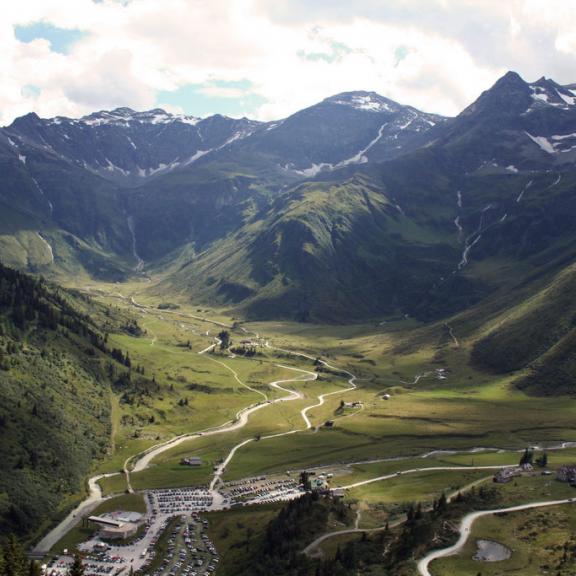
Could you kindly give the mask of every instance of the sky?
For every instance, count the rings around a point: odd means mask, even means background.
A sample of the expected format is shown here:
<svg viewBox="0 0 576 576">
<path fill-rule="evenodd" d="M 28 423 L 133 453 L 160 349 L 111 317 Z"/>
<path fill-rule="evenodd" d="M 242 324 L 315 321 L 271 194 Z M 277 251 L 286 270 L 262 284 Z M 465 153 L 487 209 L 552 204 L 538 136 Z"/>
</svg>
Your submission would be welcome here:
<svg viewBox="0 0 576 576">
<path fill-rule="evenodd" d="M 63 116 L 78 117 L 95 111 L 127 106 L 139 111 L 159 107 L 169 111 L 203 117 L 215 113 L 265 120 L 280 119 L 336 93 L 354 90 L 369 90 L 429 112 L 456 115 L 508 70 L 515 70 L 530 82 L 546 75 L 562 84 L 576 83 L 576 0 L 17 0 L 3 3 L 0 30 L 0 125 L 32 111 L 43 117 Z"/>
</svg>

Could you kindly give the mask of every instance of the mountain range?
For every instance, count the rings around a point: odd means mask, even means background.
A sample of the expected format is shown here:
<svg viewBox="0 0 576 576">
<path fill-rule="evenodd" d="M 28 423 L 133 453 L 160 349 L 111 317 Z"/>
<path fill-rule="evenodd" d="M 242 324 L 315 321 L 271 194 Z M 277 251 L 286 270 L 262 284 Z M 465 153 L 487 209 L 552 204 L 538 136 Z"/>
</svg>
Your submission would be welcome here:
<svg viewBox="0 0 576 576">
<path fill-rule="evenodd" d="M 108 332 L 131 334 L 138 328 L 129 315 L 22 272 L 43 276 L 58 283 L 143 279 L 149 293 L 169 302 L 171 297 L 219 306 L 238 319 L 289 319 L 303 322 L 383 324 L 411 318 L 395 352 L 437 342 L 439 329 L 456 340 L 458 357 L 482 373 L 509 374 L 511 383 L 532 395 L 575 395 L 576 366 L 576 85 L 563 86 L 544 78 L 530 84 L 510 71 L 454 119 L 426 113 L 367 91 L 338 94 L 282 120 L 266 123 L 217 115 L 203 119 L 155 110 L 139 112 L 126 108 L 94 113 L 79 119 L 24 116 L 0 131 L 0 372 L 3 381 L 0 423 L 5 474 L 0 477 L 0 519 L 7 530 L 26 535 L 41 532 L 60 501 L 76 489 L 94 460 L 108 454 L 112 422 L 107 394 L 133 385 L 146 389 L 153 384 L 140 374 L 131 385 L 128 357 L 106 345 Z M 454 333 L 465 343 L 461 350 Z"/>
<path fill-rule="evenodd" d="M 546 78 L 529 83 L 510 71 L 454 119 L 426 113 L 367 91 L 338 94 L 280 121 L 260 122 L 217 115 L 203 119 L 155 110 L 140 113 L 127 108 L 94 113 L 79 119 L 42 119 L 32 112 L 0 130 L 0 253 L 5 264 L 57 278 L 71 274 L 116 281 L 148 272 L 161 280 L 151 290 L 185 293 L 195 300 L 227 307 L 248 318 L 291 318 L 304 321 L 345 322 L 407 316 L 426 321 L 444 318 L 540 277 L 550 278 L 572 264 L 575 242 L 576 86 L 562 86 Z"/>
</svg>

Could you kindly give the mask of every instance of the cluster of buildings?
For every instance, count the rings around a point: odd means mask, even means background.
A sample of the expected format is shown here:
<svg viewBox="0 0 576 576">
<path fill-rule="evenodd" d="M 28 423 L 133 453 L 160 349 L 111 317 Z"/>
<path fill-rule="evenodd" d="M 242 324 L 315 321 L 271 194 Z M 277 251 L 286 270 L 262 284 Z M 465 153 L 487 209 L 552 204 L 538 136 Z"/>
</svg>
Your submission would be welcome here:
<svg viewBox="0 0 576 576">
<path fill-rule="evenodd" d="M 523 464 L 518 466 L 513 466 L 501 469 L 493 476 L 493 481 L 497 483 L 506 483 L 510 482 L 514 478 L 519 477 L 534 470 L 531 464 Z"/>
<path fill-rule="evenodd" d="M 534 471 L 533 466 L 528 463 L 517 466 L 513 466 L 501 469 L 493 477 L 494 482 L 499 483 L 507 483 L 515 478 Z M 570 465 L 561 465 L 556 471 L 556 477 L 558 481 L 569 483 L 572 486 L 576 487 L 576 464 Z M 552 472 L 548 470 L 544 470 L 541 474 L 548 475 L 552 474 Z"/>
</svg>

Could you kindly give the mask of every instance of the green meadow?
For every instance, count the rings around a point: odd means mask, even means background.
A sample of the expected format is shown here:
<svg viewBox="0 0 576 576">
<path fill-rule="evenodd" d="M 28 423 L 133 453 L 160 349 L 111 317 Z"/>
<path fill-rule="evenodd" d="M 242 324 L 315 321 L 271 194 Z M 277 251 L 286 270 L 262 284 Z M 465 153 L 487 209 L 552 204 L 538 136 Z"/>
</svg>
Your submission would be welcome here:
<svg viewBox="0 0 576 576">
<path fill-rule="evenodd" d="M 277 474 L 324 466 L 334 474 L 333 486 L 343 486 L 389 474 L 400 475 L 348 490 L 345 499 L 360 513 L 359 527 L 376 528 L 390 519 L 400 518 L 408 502 L 430 503 L 433 499 L 490 480 L 491 470 L 469 470 L 475 466 L 499 466 L 517 463 L 522 449 L 530 445 L 548 445 L 576 439 L 576 404 L 561 397 L 534 398 L 515 388 L 512 377 L 490 375 L 471 366 L 468 356 L 475 340 L 461 337 L 456 344 L 443 325 L 420 327 L 412 320 L 345 326 L 309 325 L 290 322 L 240 323 L 225 311 L 192 306 L 184 300 L 172 296 L 170 310 L 157 308 L 163 301 L 141 282 L 126 285 L 98 285 L 89 292 L 98 300 L 137 320 L 141 334 L 110 333 L 109 345 L 128 353 L 133 367 L 143 367 L 143 376 L 155 384 L 145 393 L 128 396 L 120 390 L 111 391 L 113 441 L 109 457 L 100 463 L 96 472 L 120 471 L 127 460 L 130 469 L 141 452 L 185 433 L 193 436 L 154 458 L 145 470 L 130 473 L 134 490 L 209 484 L 215 468 L 239 442 L 251 441 L 237 451 L 224 473 L 224 481 L 264 474 Z M 248 516 L 263 525 L 277 512 L 273 506 L 220 513 L 211 529 L 225 558 L 222 569 L 239 556 L 238 544 L 247 540 Z M 286 395 L 270 386 L 270 382 L 301 377 L 299 370 L 316 371 L 315 362 L 297 355 L 298 351 L 328 362 L 334 369 L 319 368 L 317 381 L 294 381 L 282 385 L 301 394 L 297 400 L 268 404 L 250 415 L 246 427 L 209 436 L 194 434 L 235 421 L 239 410 Z M 258 333 L 271 347 L 260 346 L 253 358 L 219 351 L 199 353 L 211 345 L 225 325 L 235 346 Z M 504 502 L 520 502 L 539 497 L 546 489 L 529 485 L 523 490 L 503 487 Z M 100 481 L 105 494 L 122 494 L 127 488 L 123 474 Z M 549 451 L 550 466 L 576 461 L 576 449 Z M 478 447 L 510 450 L 458 454 L 438 453 L 422 459 L 422 455 L 433 450 L 469 450 Z M 307 431 L 300 411 L 317 403 L 319 395 L 329 393 L 323 405 L 307 411 L 313 427 Z M 203 463 L 198 469 L 180 465 L 181 458 L 199 455 Z M 324 546 L 327 554 L 354 535 L 328 540 Z M 453 471 L 425 471 L 438 466 L 461 467 Z M 350 391 L 349 376 L 342 371 L 353 372 L 357 388 Z M 341 406 L 342 401 L 361 403 L 353 408 Z M 324 425 L 329 419 L 335 423 L 330 428 Z M 417 468 L 417 473 L 401 474 Z"/>
</svg>

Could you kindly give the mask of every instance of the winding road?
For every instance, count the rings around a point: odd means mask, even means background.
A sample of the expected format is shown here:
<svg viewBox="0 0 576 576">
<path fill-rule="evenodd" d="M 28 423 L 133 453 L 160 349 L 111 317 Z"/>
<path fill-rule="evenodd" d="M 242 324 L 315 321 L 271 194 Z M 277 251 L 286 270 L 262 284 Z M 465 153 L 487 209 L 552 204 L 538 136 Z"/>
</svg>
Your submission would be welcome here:
<svg viewBox="0 0 576 576">
<path fill-rule="evenodd" d="M 465 545 L 470 534 L 474 523 L 479 518 L 492 514 L 514 512 L 571 503 L 575 500 L 573 498 L 560 500 L 535 502 L 511 507 L 498 509 L 474 512 L 467 515 L 462 519 L 459 528 L 460 536 L 458 540 L 454 545 L 440 550 L 436 550 L 430 553 L 419 561 L 417 566 L 420 576 L 433 576 L 428 567 L 432 561 L 457 554 Z"/>
<path fill-rule="evenodd" d="M 129 473 L 142 471 L 148 468 L 153 459 L 184 442 L 198 437 L 222 434 L 238 430 L 247 425 L 252 414 L 272 404 L 292 401 L 305 398 L 301 392 L 284 387 L 284 384 L 318 380 L 318 373 L 276 363 L 277 367 L 298 372 L 298 376 L 269 383 L 270 387 L 287 394 L 273 400 L 268 400 L 268 395 L 245 384 L 231 367 L 221 361 L 209 358 L 227 369 L 242 386 L 262 396 L 264 400 L 241 409 L 237 413 L 234 419 L 220 425 L 191 433 L 186 433 L 151 447 L 140 453 L 127 458 L 124 464 L 124 471 L 128 488 L 132 492 Z M 120 474 L 120 473 L 95 475 L 88 480 L 89 495 L 57 526 L 38 543 L 32 551 L 37 555 L 46 554 L 67 532 L 100 503 L 106 500 L 98 483 L 101 479 Z M 348 387 L 319 395 L 316 402 L 302 409 L 300 413 L 305 425 L 304 427 L 277 434 L 262 436 L 260 440 L 276 438 L 310 430 L 313 426 L 309 416 L 310 411 L 323 405 L 328 397 L 349 392 L 356 389 L 356 376 L 350 372 L 336 367 L 323 360 L 319 360 L 305 353 L 273 347 L 267 340 L 264 345 L 272 350 L 318 362 L 328 369 L 347 376 Z M 513 511 L 565 503 L 572 500 L 561 500 L 552 502 L 541 502 L 528 504 L 507 509 L 472 513 L 463 519 L 461 527 L 461 536 L 457 544 L 449 548 L 431 553 L 418 564 L 421 576 L 431 576 L 427 566 L 435 559 L 457 553 L 465 543 L 473 523 L 478 517 L 503 511 Z M 353 488 L 403 475 L 428 471 L 485 470 L 501 469 L 508 466 L 448 467 L 417 468 L 357 482 L 343 488 Z M 226 468 L 240 449 L 256 439 L 248 438 L 234 446 L 216 470 L 210 484 L 216 508 L 222 504 L 223 498 L 216 489 Z M 360 532 L 377 532 L 385 528 L 361 529 L 355 528 L 324 534 L 308 546 L 303 552 L 309 553 L 327 539 L 339 535 Z M 192 318 L 227 328 L 225 324 L 189 314 L 181 314 Z M 130 297 L 131 304 L 138 309 L 149 309 Z M 557 449 L 571 447 L 574 443 L 567 442 L 561 444 Z M 218 344 L 216 343 L 198 353 L 203 355 Z M 429 373 L 416 375 L 414 385 L 421 377 L 426 377 Z M 424 458 L 439 452 L 434 451 L 420 457 Z M 439 451 L 449 453 L 456 453 L 449 451 Z M 483 449 L 472 449 L 478 451 Z"/>
<path fill-rule="evenodd" d="M 266 404 L 260 404 L 255 408 L 258 409 L 277 403 L 291 401 L 303 398 L 303 395 L 299 392 L 284 388 L 280 385 L 292 382 L 302 382 L 313 381 L 317 379 L 317 373 L 281 365 L 276 365 L 279 367 L 297 371 L 303 374 L 301 377 L 297 378 L 281 380 L 270 383 L 270 386 L 288 393 L 289 394 L 271 401 L 269 399 Z M 255 441 L 255 438 L 248 438 L 233 447 L 225 459 L 217 468 L 210 485 L 210 489 L 214 490 L 216 486 L 220 481 L 223 474 L 227 466 L 233 458 L 237 450 L 249 443 Z M 242 425 L 235 428 L 229 427 L 226 431 L 243 427 L 247 424 L 247 415 L 246 420 Z M 273 435 L 276 437 L 296 432 L 291 430 L 290 432 Z M 260 439 L 266 439 L 273 436 L 264 436 Z"/>
<path fill-rule="evenodd" d="M 312 428 L 313 426 L 308 416 L 308 412 L 313 409 L 323 405 L 326 398 L 335 394 L 339 394 L 351 391 L 356 389 L 355 381 L 356 377 L 351 373 L 347 371 L 338 369 L 330 365 L 324 361 L 320 360 L 321 363 L 330 369 L 337 370 L 349 376 L 348 384 L 350 385 L 348 388 L 327 393 L 318 396 L 318 402 L 306 407 L 299 412 L 305 423 L 305 427 L 300 429 L 296 429 L 281 433 L 263 436 L 260 439 L 260 441 L 294 434 L 306 431 Z M 244 446 L 254 441 L 256 438 L 249 438 L 234 446 L 224 461 L 218 468 L 209 488 L 214 489 L 221 477 L 226 467 L 231 461 L 237 451 Z M 281 389 L 294 395 L 290 397 L 283 397 L 272 402 L 294 400 L 304 397 L 298 392 L 289 390 L 281 387 L 280 384 L 299 380 L 294 379 L 274 382 L 270 384 L 273 387 Z M 301 378 L 299 381 L 306 381 L 315 380 L 319 377 L 317 373 L 285 366 L 277 365 L 278 366 L 300 371 L 312 377 L 310 378 Z M 310 359 L 314 359 L 306 354 L 290 352 L 290 353 Z M 288 351 L 271 347 L 267 341 L 266 346 L 271 349 L 275 349 L 284 352 Z"/>
</svg>

